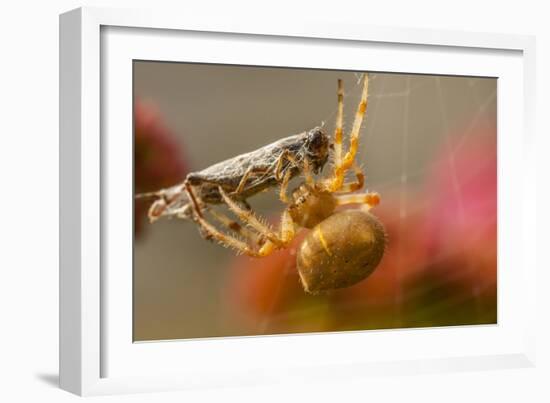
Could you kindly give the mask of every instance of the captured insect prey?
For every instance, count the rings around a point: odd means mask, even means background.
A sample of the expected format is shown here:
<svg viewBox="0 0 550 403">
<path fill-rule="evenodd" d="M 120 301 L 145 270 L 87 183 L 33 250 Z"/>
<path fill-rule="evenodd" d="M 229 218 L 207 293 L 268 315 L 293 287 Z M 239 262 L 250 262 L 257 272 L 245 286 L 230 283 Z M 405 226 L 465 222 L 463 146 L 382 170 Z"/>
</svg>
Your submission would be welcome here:
<svg viewBox="0 0 550 403">
<path fill-rule="evenodd" d="M 189 173 L 183 183 L 155 192 L 140 194 L 135 197 L 142 198 L 153 197 L 157 199 L 149 210 L 149 218 L 152 223 L 162 217 L 192 218 L 191 202 L 202 207 L 199 211 L 211 204 L 219 204 L 224 202 L 217 187 L 222 187 L 236 201 L 245 202 L 247 198 L 267 189 L 280 184 L 284 179 L 288 181 L 303 171 L 305 160 L 309 163 L 313 172 L 317 173 L 324 167 L 329 155 L 329 138 L 319 126 L 309 131 L 287 137 L 248 153 L 239 155 L 206 168 L 201 171 Z"/>
<path fill-rule="evenodd" d="M 289 248 L 300 227 L 310 230 L 299 246 L 296 255 L 297 267 L 304 290 L 309 293 L 317 293 L 351 286 L 368 277 L 382 260 L 386 243 L 386 235 L 383 225 L 369 210 L 380 202 L 380 196 L 373 192 L 359 192 L 364 186 L 364 174 L 356 160 L 361 129 L 367 108 L 369 79 L 366 73 L 362 81 L 361 95 L 349 136 L 349 147 L 345 151 L 343 144 L 344 93 L 342 80 L 338 80 L 336 123 L 332 140 L 320 126 L 282 139 L 258 149 L 215 164 L 201 171 L 190 173 L 181 184 L 154 192 L 135 196 L 156 198 L 148 213 L 151 223 L 162 217 L 174 217 L 193 221 L 204 238 L 213 240 L 240 253 L 259 258 L 269 255 L 277 250 Z M 274 229 L 252 211 L 246 200 L 260 192 L 278 187 L 278 197 L 286 206 L 282 213 L 278 228 Z M 211 207 L 224 203 L 237 219 L 233 219 Z M 288 191 L 290 179 L 301 176 L 299 186 L 292 191 Z M 328 177 L 314 177 L 322 170 L 329 160 L 330 170 Z M 337 208 L 349 205 L 359 205 L 353 209 L 341 210 Z M 348 171 L 354 175 L 354 180 L 346 180 Z"/>
</svg>

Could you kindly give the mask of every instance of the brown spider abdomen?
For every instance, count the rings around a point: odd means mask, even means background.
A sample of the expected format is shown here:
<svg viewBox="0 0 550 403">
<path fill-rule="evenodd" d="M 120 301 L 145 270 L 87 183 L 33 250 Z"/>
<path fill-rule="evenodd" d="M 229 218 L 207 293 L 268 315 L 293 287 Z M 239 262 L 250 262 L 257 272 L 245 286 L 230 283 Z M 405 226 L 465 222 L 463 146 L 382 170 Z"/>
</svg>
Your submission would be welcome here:
<svg viewBox="0 0 550 403">
<path fill-rule="evenodd" d="M 303 241 L 297 255 L 297 266 L 305 291 L 313 294 L 354 285 L 371 274 L 378 265 L 382 258 L 386 243 L 386 234 L 383 226 L 375 216 L 363 210 L 347 210 L 334 214 L 312 229 Z"/>
</svg>

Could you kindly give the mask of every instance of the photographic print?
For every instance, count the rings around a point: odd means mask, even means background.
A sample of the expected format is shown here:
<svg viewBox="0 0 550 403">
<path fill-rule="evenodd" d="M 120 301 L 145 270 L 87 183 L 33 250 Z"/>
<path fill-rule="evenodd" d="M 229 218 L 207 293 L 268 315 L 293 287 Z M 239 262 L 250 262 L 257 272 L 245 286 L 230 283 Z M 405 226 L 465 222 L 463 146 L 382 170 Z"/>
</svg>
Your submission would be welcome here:
<svg viewBox="0 0 550 403">
<path fill-rule="evenodd" d="M 133 326 L 134 341 L 350 331 L 489 324 L 497 323 L 497 193 L 496 78 L 162 62 L 133 61 L 134 123 L 134 225 Z"/>
</svg>

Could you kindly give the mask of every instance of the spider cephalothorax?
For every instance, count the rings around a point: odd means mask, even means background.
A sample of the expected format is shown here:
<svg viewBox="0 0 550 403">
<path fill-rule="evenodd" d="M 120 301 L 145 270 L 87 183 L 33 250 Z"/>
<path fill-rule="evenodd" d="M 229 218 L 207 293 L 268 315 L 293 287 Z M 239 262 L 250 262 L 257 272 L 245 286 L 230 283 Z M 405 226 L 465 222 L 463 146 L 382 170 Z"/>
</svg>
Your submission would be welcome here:
<svg viewBox="0 0 550 403">
<path fill-rule="evenodd" d="M 288 210 L 294 222 L 298 225 L 302 227 L 311 229 L 316 225 L 333 214 L 337 206 L 337 201 L 333 194 L 315 185 L 311 186 L 307 184 L 302 184 L 292 193 L 293 203 L 289 205 Z"/>
<path fill-rule="evenodd" d="M 361 195 L 355 195 L 351 198 L 349 196 L 335 194 L 320 184 L 303 184 L 292 193 L 293 201 L 289 206 L 288 210 L 294 222 L 301 227 L 310 229 L 333 214 L 339 205 L 354 203 L 359 203 L 366 204 L 370 207 L 377 205 L 379 202 L 379 195 L 376 193 L 369 193 Z"/>
</svg>

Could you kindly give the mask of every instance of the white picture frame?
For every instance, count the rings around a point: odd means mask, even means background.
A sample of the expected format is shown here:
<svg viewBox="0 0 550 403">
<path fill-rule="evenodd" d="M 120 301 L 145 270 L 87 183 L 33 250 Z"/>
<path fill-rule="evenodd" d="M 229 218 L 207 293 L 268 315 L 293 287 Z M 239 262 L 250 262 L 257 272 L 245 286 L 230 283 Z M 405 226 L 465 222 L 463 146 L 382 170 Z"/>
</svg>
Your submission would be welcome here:
<svg viewBox="0 0 550 403">
<path fill-rule="evenodd" d="M 127 393 L 225 385 L 244 385 L 271 382 L 363 376 L 380 372 L 392 374 L 532 366 L 535 361 L 534 338 L 535 318 L 529 316 L 535 303 L 535 243 L 527 239 L 535 230 L 534 134 L 535 38 L 527 36 L 375 27 L 291 19 L 285 21 L 211 20 L 159 12 L 81 7 L 60 16 L 60 386 L 79 395 Z M 131 163 L 122 156 L 125 147 L 131 151 L 131 130 L 131 79 L 126 76 L 133 59 L 334 68 L 438 74 L 467 74 L 499 77 L 498 107 L 499 169 L 499 316 L 498 325 L 470 327 L 306 335 L 292 335 L 134 344 L 131 339 L 131 284 L 127 279 L 131 264 L 131 215 L 123 213 L 131 186 Z M 322 61 L 312 52 L 305 57 L 302 49 L 314 43 L 338 56 Z M 108 271 L 114 261 L 121 270 Z M 319 348 L 335 353 L 316 354 Z M 117 154 L 117 165 L 112 163 L 113 154 Z M 116 129 L 120 136 L 108 135 Z"/>
</svg>

